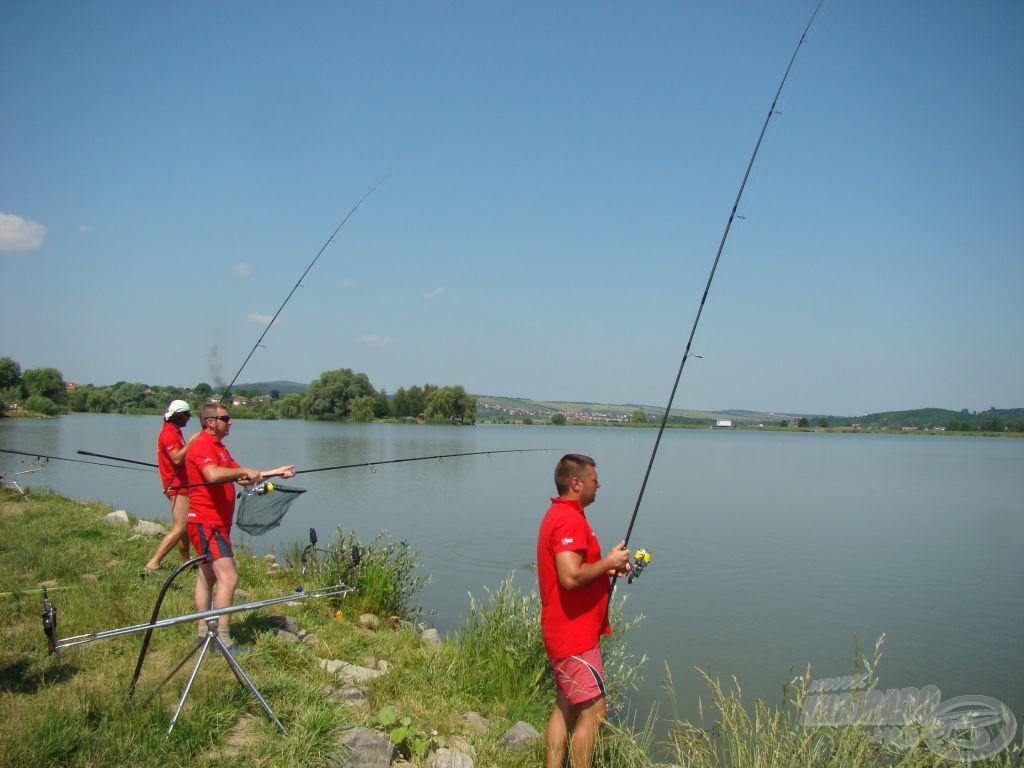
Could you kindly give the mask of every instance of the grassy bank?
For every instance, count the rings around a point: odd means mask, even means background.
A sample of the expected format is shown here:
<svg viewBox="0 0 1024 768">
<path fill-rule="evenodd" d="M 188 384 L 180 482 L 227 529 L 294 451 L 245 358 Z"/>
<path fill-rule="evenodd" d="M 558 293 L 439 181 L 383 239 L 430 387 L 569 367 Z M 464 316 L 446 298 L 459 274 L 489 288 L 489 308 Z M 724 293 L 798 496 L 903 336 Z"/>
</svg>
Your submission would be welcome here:
<svg viewBox="0 0 1024 768">
<path fill-rule="evenodd" d="M 242 664 L 289 731 L 280 736 L 218 658 L 205 661 L 171 739 L 163 735 L 186 676 L 182 671 L 150 704 L 142 701 L 191 646 L 195 627 L 185 624 L 157 631 L 134 704 L 124 700 L 142 636 L 119 637 L 68 649 L 58 657 L 47 655 L 41 628 L 39 582 L 53 581 L 51 598 L 59 610 L 58 637 L 135 624 L 147 618 L 159 588 L 157 580 L 140 581 L 137 568 L 148 558 L 155 539 L 134 539 L 131 530 L 102 522 L 109 508 L 33 491 L 27 500 L 0 489 L 0 611 L 3 641 L 0 651 L 0 766 L 280 766 L 302 768 L 333 764 L 340 732 L 356 724 L 387 733 L 407 717 L 408 726 L 396 736 L 406 754 L 425 767 L 425 753 L 442 744 L 475 754 L 476 766 L 512 768 L 542 764 L 540 744 L 519 753 L 498 745 L 501 734 L 520 719 L 542 730 L 552 703 L 552 688 L 539 635 L 536 598 L 505 585 L 472 601 L 467 623 L 436 647 L 423 642 L 415 625 L 416 557 L 408 547 L 379 537 L 365 545 L 359 572 L 341 562 L 308 571 L 303 581 L 307 590 L 344 576 L 360 590 L 344 603 L 318 599 L 236 615 L 232 632 L 252 648 Z M 708 724 L 672 723 L 665 744 L 652 744 L 653 719 L 633 727 L 619 722 L 602 735 L 596 766 L 642 768 L 655 765 L 652 755 L 679 766 L 934 766 L 954 764 L 922 746 L 906 749 L 871 741 L 866 732 L 850 729 L 798 727 L 793 706 L 744 705 L 738 691 L 709 678 Z M 325 697 L 324 689 L 340 682 L 318 666 L 318 659 L 340 659 L 366 666 L 385 659 L 389 671 L 368 683 L 369 699 L 358 704 Z M 294 591 L 299 574 L 288 566 L 276 571 L 262 558 L 238 554 L 244 599 L 257 601 Z M 621 641 L 605 651 L 613 701 L 625 702 L 635 666 Z M 316 643 L 291 643 L 277 636 L 268 614 L 287 614 L 316 636 Z M 163 610 L 165 617 L 191 612 L 191 575 L 184 575 L 182 591 L 170 593 Z M 405 615 L 393 630 L 385 620 L 376 631 L 359 626 L 360 612 Z M 462 720 L 466 711 L 478 711 L 491 726 L 474 730 Z M 793 683 L 789 697 L 798 704 L 806 697 L 809 677 Z M 984 765 L 1010 766 L 1009 751 Z"/>
</svg>

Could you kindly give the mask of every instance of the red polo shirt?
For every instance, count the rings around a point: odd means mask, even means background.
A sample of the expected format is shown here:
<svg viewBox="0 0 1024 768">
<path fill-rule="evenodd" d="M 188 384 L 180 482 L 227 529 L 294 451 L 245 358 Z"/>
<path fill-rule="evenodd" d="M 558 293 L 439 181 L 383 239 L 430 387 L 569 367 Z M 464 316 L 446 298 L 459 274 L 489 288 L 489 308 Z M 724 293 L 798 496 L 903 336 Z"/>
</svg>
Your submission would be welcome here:
<svg viewBox="0 0 1024 768">
<path fill-rule="evenodd" d="M 187 484 L 184 461 L 180 466 L 176 466 L 168 454 L 173 450 L 178 450 L 186 445 L 179 427 L 169 422 L 165 421 L 158 437 L 157 446 L 158 470 L 161 478 L 162 488 L 166 489 L 170 485 L 178 486 Z M 167 496 L 174 496 L 188 493 L 188 489 L 181 488 L 165 491 Z"/>
<path fill-rule="evenodd" d="M 190 507 L 188 519 L 189 524 L 195 523 L 218 524 L 229 530 L 233 521 L 235 494 L 234 482 L 212 485 L 198 485 L 190 489 Z M 207 482 L 201 470 L 208 465 L 231 468 L 236 468 L 240 466 L 231 456 L 223 443 L 210 433 L 203 431 L 190 443 L 186 454 L 185 463 L 188 484 L 193 485 Z"/>
<path fill-rule="evenodd" d="M 541 621 L 543 638 L 548 656 L 552 659 L 564 658 L 595 647 L 601 634 L 611 634 L 607 613 L 610 584 L 609 578 L 601 576 L 585 586 L 572 590 L 565 590 L 558 582 L 555 560 L 556 553 L 567 551 L 583 551 L 585 563 L 598 562 L 602 556 L 600 545 L 585 516 L 583 508 L 577 501 L 555 498 L 541 523 L 537 545 L 537 562 L 541 607 Z"/>
</svg>

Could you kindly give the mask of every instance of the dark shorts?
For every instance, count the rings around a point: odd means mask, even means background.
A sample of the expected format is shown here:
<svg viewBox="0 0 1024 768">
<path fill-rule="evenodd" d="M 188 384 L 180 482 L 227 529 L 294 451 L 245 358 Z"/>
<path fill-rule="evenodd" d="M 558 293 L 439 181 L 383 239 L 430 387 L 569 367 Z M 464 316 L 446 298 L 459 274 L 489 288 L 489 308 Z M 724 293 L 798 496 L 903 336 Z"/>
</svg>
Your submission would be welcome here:
<svg viewBox="0 0 1024 768">
<path fill-rule="evenodd" d="M 591 649 L 569 657 L 550 660 L 558 690 L 571 704 L 578 704 L 606 695 L 603 673 L 603 665 L 599 649 L 596 645 Z"/>
<path fill-rule="evenodd" d="M 229 531 L 222 526 L 214 524 L 189 522 L 187 528 L 189 538 L 198 555 L 210 555 L 211 561 L 234 556 L 230 541 Z"/>
</svg>

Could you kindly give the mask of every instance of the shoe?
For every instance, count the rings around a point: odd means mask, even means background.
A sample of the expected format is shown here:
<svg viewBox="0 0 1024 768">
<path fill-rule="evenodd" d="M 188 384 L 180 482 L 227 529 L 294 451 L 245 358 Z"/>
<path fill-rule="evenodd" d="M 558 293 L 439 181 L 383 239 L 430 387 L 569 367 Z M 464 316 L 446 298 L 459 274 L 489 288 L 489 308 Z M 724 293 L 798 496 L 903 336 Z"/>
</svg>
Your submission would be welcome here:
<svg viewBox="0 0 1024 768">
<path fill-rule="evenodd" d="M 227 648 L 227 652 L 234 658 L 247 654 L 250 650 L 250 647 L 242 645 L 232 640 L 227 642 L 225 639 L 224 644 Z M 213 650 L 214 655 L 221 654 L 221 649 L 219 645 L 214 645 Z"/>
</svg>

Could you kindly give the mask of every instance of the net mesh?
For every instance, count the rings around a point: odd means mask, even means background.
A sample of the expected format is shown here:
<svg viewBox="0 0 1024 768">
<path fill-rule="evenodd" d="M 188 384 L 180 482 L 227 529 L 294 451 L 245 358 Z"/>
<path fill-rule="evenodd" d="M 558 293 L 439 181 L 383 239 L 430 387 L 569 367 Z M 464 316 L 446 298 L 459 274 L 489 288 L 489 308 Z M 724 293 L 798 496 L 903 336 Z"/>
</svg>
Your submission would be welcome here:
<svg viewBox="0 0 1024 768">
<path fill-rule="evenodd" d="M 301 494 L 306 493 L 305 489 L 273 483 L 273 490 L 264 493 L 243 491 L 239 494 L 235 515 L 235 525 L 245 532 L 253 536 L 259 536 L 278 526 L 292 504 Z"/>
</svg>

